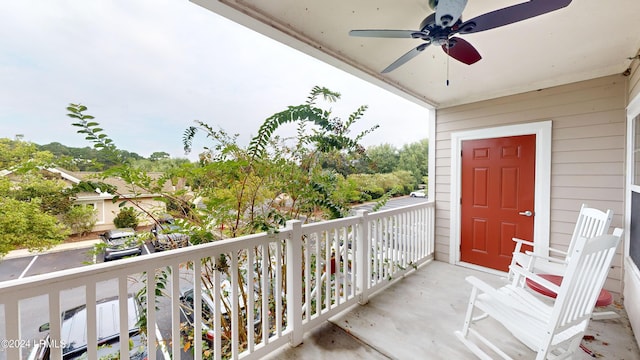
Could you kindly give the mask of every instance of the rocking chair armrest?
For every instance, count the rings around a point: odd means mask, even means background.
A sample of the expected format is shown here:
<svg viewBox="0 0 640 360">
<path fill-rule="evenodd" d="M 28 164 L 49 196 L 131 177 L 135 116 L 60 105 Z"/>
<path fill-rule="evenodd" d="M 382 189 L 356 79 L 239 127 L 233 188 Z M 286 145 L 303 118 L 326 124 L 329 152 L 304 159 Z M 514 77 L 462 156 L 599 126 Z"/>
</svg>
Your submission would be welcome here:
<svg viewBox="0 0 640 360">
<path fill-rule="evenodd" d="M 485 282 L 474 276 L 468 276 L 464 279 L 468 282 L 474 287 L 481 291 L 481 292 L 491 294 L 497 294 L 497 290 L 490 285 Z"/>
<path fill-rule="evenodd" d="M 552 248 L 548 248 L 549 252 L 552 252 L 560 254 L 565 256 L 569 254 L 565 251 L 557 249 Z"/>
<path fill-rule="evenodd" d="M 535 273 L 529 271 L 519 266 L 510 266 L 510 270 L 515 273 L 519 274 L 519 275 L 536 283 L 557 294 L 561 287 L 557 285 L 542 277 Z"/>
<path fill-rule="evenodd" d="M 532 246 L 533 248 L 534 244 L 534 243 L 530 241 L 529 241 L 514 237 L 512 240 L 513 241 L 519 244 L 516 245 L 523 245 L 521 244 Z"/>
<path fill-rule="evenodd" d="M 546 260 L 551 262 L 558 263 L 566 265 L 568 265 L 568 262 L 564 259 L 563 259 L 552 257 L 547 256 L 534 253 L 531 251 L 526 251 L 526 254 L 532 257 L 533 261 L 535 261 L 539 259 Z"/>
</svg>

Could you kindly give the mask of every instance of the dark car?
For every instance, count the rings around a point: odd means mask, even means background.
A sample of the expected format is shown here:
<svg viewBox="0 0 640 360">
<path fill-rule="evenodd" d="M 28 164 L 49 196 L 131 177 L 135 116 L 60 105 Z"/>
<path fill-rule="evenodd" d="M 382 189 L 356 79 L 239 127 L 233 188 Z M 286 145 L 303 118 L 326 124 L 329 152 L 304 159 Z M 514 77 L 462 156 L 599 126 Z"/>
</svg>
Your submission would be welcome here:
<svg viewBox="0 0 640 360">
<path fill-rule="evenodd" d="M 120 347 L 119 339 L 120 335 L 119 324 L 119 297 L 112 297 L 98 301 L 96 305 L 98 344 L 97 354 L 99 359 L 107 358 L 111 359 L 118 355 Z M 62 351 L 64 360 L 86 359 L 87 345 L 86 335 L 87 323 L 87 315 L 86 304 L 66 310 L 62 314 L 61 339 L 59 343 L 53 343 L 63 347 Z M 130 344 L 130 359 L 147 359 L 144 337 L 138 326 L 138 322 L 142 313 L 141 305 L 134 296 L 130 295 L 128 299 L 128 317 Z M 48 360 L 50 356 L 50 339 L 48 333 L 44 339 L 38 342 L 29 355 L 28 360 Z M 38 329 L 42 332 L 49 330 L 49 323 L 45 323 Z"/>
<path fill-rule="evenodd" d="M 125 257 L 140 255 L 142 252 L 142 242 L 136 235 L 135 230 L 128 228 L 118 228 L 116 229 L 109 230 L 100 235 L 104 243 L 104 261 L 108 261 Z"/>
<path fill-rule="evenodd" d="M 171 217 L 164 217 L 159 220 L 159 223 L 153 225 L 150 231 L 153 235 L 152 243 L 156 251 L 161 251 L 189 246 L 190 237 L 186 234 L 182 233 L 179 225 L 175 224 L 175 220 Z"/>
</svg>

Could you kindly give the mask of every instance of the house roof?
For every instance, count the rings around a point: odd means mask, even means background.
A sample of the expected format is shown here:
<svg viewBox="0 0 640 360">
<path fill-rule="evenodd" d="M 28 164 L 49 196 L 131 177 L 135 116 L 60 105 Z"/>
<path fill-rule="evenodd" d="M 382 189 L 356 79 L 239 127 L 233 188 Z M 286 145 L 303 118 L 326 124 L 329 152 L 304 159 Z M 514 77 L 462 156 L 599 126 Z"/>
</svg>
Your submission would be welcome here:
<svg viewBox="0 0 640 360">
<path fill-rule="evenodd" d="M 349 31 L 353 29 L 393 29 L 418 30 L 420 22 L 433 11 L 427 6 L 428 0 L 363 0 L 343 1 L 281 0 L 277 1 L 257 0 L 191 0 L 197 4 L 409 99 L 431 107 L 440 108 L 540 89 L 624 72 L 638 53 L 640 37 L 635 25 L 640 17 L 640 1 L 634 0 L 601 1 L 593 0 L 575 0 L 565 8 L 520 22 L 481 32 L 459 36 L 473 45 L 483 58 L 473 65 L 466 65 L 454 60 L 447 62 L 447 55 L 436 46 L 430 46 L 419 55 L 394 71 L 382 75 L 380 71 L 423 41 L 415 39 L 401 39 L 349 37 Z M 488 12 L 524 2 L 521 0 L 469 0 L 462 15 L 464 21 Z M 550 3 L 556 0 L 531 0 Z"/>
<path fill-rule="evenodd" d="M 154 194 L 150 194 L 146 190 L 136 186 L 133 187 L 120 177 L 111 177 L 102 179 L 99 172 L 79 171 L 74 172 L 59 168 L 55 168 L 53 169 L 47 169 L 48 171 L 59 174 L 63 178 L 68 180 L 75 184 L 79 183 L 81 181 L 97 181 L 114 186 L 121 195 L 126 196 L 131 196 L 137 193 L 137 197 L 148 197 L 156 195 Z M 155 180 L 160 178 L 163 174 L 159 172 L 151 172 L 146 174 Z M 170 182 L 166 182 L 163 187 L 163 191 L 171 191 L 175 190 Z M 95 197 L 97 193 L 90 193 L 84 192 L 79 194 L 79 197 Z M 103 194 L 107 194 L 103 189 Z"/>
</svg>

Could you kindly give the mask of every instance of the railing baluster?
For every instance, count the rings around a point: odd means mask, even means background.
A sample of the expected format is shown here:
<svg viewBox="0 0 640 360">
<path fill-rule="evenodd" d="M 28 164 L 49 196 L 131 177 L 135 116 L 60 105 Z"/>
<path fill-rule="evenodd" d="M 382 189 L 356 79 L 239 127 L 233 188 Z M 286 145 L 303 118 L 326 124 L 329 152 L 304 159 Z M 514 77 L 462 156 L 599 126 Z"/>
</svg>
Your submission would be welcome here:
<svg viewBox="0 0 640 360">
<path fill-rule="evenodd" d="M 97 355 L 97 317 L 96 306 L 91 306 L 96 304 L 96 283 L 90 282 L 85 287 L 86 314 L 87 348 L 87 360 L 98 360 Z"/>
<path fill-rule="evenodd" d="M 271 323 L 268 304 L 269 294 L 269 280 L 269 270 L 270 260 L 268 256 L 268 252 L 269 244 L 264 244 L 260 246 L 262 256 L 261 263 L 261 292 L 262 308 L 261 312 L 262 316 L 262 324 L 263 344 L 267 345 L 269 342 L 269 338 Z"/>
<path fill-rule="evenodd" d="M 146 275 L 146 304 L 147 322 L 146 324 L 147 330 L 146 334 L 147 338 L 148 356 L 148 360 L 156 360 L 156 322 L 157 324 L 156 315 L 156 298 L 155 294 L 156 288 L 155 269 L 152 268 L 147 270 Z"/>
<path fill-rule="evenodd" d="M 278 337 L 282 337 L 282 321 L 283 323 L 282 314 L 282 272 L 283 268 L 282 259 L 282 242 L 277 240 L 275 250 L 276 250 L 275 254 L 276 258 L 275 281 L 273 288 L 275 303 L 275 309 L 276 333 Z"/>
<path fill-rule="evenodd" d="M 180 304 L 179 297 L 180 299 L 180 291 L 179 287 L 180 283 L 179 274 L 180 270 L 179 263 L 172 263 L 169 267 L 171 271 L 171 297 L 170 301 L 171 305 L 171 323 L 174 324 L 171 329 L 172 339 L 180 339 L 180 327 L 175 325 L 180 323 L 180 312 L 179 308 Z M 180 341 L 172 341 L 172 353 L 173 359 L 180 359 L 180 349 L 181 351 Z M 198 291 L 200 289 L 194 289 L 194 293 Z M 197 334 L 193 337 L 197 336 Z"/>
<path fill-rule="evenodd" d="M 52 343 L 58 346 L 51 346 L 51 358 L 54 360 L 58 360 L 62 359 L 61 332 L 61 318 L 60 295 L 60 290 L 55 289 L 48 294 L 49 306 L 50 320 L 49 318 L 50 330 L 49 336 Z"/>
<path fill-rule="evenodd" d="M 239 272 L 238 259 L 240 252 L 233 252 L 231 255 L 230 273 L 231 271 L 231 287 L 230 291 L 231 301 L 231 313 L 229 314 L 229 319 L 231 324 L 232 359 L 238 359 L 239 353 L 239 327 L 237 314 L 240 312 L 239 301 L 239 289 L 240 283 L 238 273 Z"/>
<path fill-rule="evenodd" d="M 211 296 L 213 299 L 213 307 L 212 311 L 214 312 L 213 318 L 214 318 L 213 324 L 214 338 L 214 358 L 218 360 L 222 359 L 222 346 L 221 327 L 222 327 L 220 314 L 218 312 L 221 307 L 221 285 L 222 279 L 221 272 L 217 268 L 213 268 L 213 288 L 211 292 Z M 226 256 L 226 254 L 215 254 L 212 259 L 215 265 L 217 265 L 217 260 L 222 256 Z"/>
<path fill-rule="evenodd" d="M 129 359 L 129 328 L 128 296 L 127 277 L 123 275 L 118 277 L 118 286 L 119 308 L 120 342 L 120 359 L 125 360 Z"/>
<path fill-rule="evenodd" d="M 323 286 L 322 275 L 321 252 L 322 236 L 320 232 L 315 232 L 315 237 L 316 241 L 315 246 L 315 273 L 316 271 L 315 280 L 315 285 L 314 289 L 316 289 L 316 302 L 314 314 L 318 317 L 322 312 L 322 306 L 323 304 L 321 294 L 322 296 Z"/>
<path fill-rule="evenodd" d="M 20 300 L 19 298 L 13 298 L 4 303 L 5 335 L 6 333 L 7 340 L 16 340 L 21 339 L 20 322 L 20 308 L 19 304 Z M 21 347 L 13 346 L 1 349 L 7 353 L 7 359 L 21 359 Z M 53 313 L 51 310 L 49 314 Z"/>
<path fill-rule="evenodd" d="M 246 286 L 247 288 L 246 293 L 247 299 L 246 314 L 247 314 L 245 326 L 247 333 L 248 352 L 253 353 L 255 346 L 255 333 L 254 326 L 255 318 L 254 314 L 255 304 L 254 302 L 255 298 L 255 292 L 254 271 L 255 267 L 254 252 L 254 248 L 246 249 L 247 253 L 246 268 L 247 277 Z"/>
<path fill-rule="evenodd" d="M 203 350 L 202 341 L 197 341 L 201 339 L 202 329 L 202 258 L 197 257 L 193 261 L 193 285 L 194 293 L 193 291 L 194 302 L 193 306 L 194 316 L 194 354 L 197 360 L 202 359 L 202 354 Z"/>
</svg>

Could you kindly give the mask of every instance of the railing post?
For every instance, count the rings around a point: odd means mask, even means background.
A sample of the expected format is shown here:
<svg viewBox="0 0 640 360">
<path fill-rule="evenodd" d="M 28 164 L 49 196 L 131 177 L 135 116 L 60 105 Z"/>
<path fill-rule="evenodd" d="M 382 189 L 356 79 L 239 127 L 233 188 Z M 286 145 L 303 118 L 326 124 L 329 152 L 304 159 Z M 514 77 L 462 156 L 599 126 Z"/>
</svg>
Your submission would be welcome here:
<svg viewBox="0 0 640 360">
<path fill-rule="evenodd" d="M 287 229 L 290 233 L 286 241 L 286 262 L 287 310 L 287 325 L 290 329 L 290 344 L 295 347 L 302 343 L 304 333 L 302 321 L 302 284 L 302 223 L 298 220 L 287 221 Z"/>
<path fill-rule="evenodd" d="M 354 258 L 356 262 L 356 276 L 357 288 L 359 289 L 358 300 L 359 304 L 363 305 L 368 303 L 369 287 L 372 276 L 370 273 L 371 268 L 370 263 L 371 258 L 370 253 L 371 245 L 370 240 L 369 229 L 368 210 L 358 210 L 355 215 L 360 218 L 356 240 L 356 253 Z"/>
</svg>

